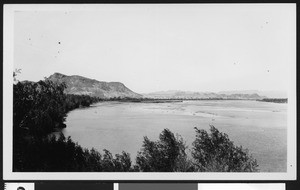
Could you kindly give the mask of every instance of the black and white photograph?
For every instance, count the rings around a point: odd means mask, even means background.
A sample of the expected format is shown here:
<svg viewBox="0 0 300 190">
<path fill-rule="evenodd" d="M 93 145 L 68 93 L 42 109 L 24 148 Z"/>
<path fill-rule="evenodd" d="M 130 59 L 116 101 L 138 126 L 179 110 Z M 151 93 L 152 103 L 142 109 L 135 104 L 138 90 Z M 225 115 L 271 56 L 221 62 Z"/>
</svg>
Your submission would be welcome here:
<svg viewBox="0 0 300 190">
<path fill-rule="evenodd" d="M 296 4 L 84 4 L 20 5 L 4 5 L 4 70 L 3 155 L 5 179 L 60 179 L 147 180 L 151 179 L 162 180 L 174 179 L 189 180 L 241 179 L 246 180 L 254 179 L 289 180 L 296 179 Z"/>
</svg>

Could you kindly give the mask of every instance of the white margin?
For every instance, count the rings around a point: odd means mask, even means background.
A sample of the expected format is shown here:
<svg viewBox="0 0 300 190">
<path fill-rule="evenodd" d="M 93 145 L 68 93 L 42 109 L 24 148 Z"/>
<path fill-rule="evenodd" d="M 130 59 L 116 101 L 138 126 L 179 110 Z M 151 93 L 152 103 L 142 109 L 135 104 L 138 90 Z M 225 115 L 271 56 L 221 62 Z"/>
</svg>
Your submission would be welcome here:
<svg viewBox="0 0 300 190">
<path fill-rule="evenodd" d="M 114 183 L 113 186 L 113 190 L 119 190 L 119 184 L 118 183 Z"/>
</svg>

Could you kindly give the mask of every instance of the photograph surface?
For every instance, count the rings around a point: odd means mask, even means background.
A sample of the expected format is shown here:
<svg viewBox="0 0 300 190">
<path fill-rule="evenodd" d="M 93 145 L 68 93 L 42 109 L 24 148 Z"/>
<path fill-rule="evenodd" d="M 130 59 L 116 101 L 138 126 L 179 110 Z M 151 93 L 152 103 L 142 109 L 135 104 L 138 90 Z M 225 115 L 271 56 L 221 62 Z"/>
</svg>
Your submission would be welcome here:
<svg viewBox="0 0 300 190">
<path fill-rule="evenodd" d="M 296 4 L 125 4 L 121 5 L 103 4 L 98 5 L 5 5 L 4 10 L 4 121 L 4 174 L 7 178 L 34 179 L 62 178 L 71 179 L 117 179 L 156 179 L 160 180 L 173 179 L 191 180 L 212 179 L 266 179 L 295 179 L 296 115 Z"/>
</svg>

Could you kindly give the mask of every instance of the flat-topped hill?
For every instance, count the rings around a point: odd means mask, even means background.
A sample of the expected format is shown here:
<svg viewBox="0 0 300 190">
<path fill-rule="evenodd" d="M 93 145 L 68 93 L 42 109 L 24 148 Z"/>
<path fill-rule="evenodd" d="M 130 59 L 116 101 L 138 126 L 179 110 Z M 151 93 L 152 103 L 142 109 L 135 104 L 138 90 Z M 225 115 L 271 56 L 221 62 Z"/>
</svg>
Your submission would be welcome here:
<svg viewBox="0 0 300 190">
<path fill-rule="evenodd" d="M 61 83 L 63 82 L 65 83 L 67 87 L 65 91 L 67 94 L 88 95 L 92 96 L 106 99 L 107 98 L 111 98 L 118 97 L 122 98 L 126 97 L 133 98 L 140 98 L 143 96 L 132 91 L 128 88 L 122 83 L 118 82 L 110 82 L 98 81 L 94 79 L 90 79 L 82 76 L 76 75 L 69 76 L 59 73 L 55 73 L 52 75 L 47 79 L 53 80 L 52 81 Z"/>
</svg>

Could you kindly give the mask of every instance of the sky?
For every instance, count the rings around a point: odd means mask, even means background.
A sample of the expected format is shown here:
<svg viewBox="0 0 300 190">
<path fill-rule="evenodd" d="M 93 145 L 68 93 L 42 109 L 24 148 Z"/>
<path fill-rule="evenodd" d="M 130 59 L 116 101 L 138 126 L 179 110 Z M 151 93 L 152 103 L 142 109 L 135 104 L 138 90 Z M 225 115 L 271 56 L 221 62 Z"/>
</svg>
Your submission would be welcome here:
<svg viewBox="0 0 300 190">
<path fill-rule="evenodd" d="M 14 12 L 14 69 L 21 69 L 21 73 L 17 75 L 17 80 L 27 80 L 36 81 L 41 80 L 56 72 L 68 75 L 79 75 L 101 81 L 116 81 L 124 83 L 130 89 L 138 93 L 145 93 L 168 90 L 201 91 L 210 91 L 214 92 L 230 90 L 275 90 L 286 91 L 289 84 L 292 65 L 296 65 L 296 8 L 295 4 L 194 4 L 177 4 L 169 5 L 161 4 L 127 5 L 93 5 L 61 6 L 41 5 L 37 7 L 30 7 L 25 10 L 19 10 Z"/>
</svg>

